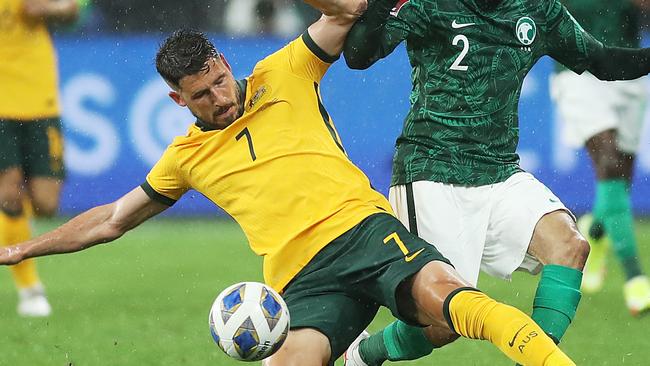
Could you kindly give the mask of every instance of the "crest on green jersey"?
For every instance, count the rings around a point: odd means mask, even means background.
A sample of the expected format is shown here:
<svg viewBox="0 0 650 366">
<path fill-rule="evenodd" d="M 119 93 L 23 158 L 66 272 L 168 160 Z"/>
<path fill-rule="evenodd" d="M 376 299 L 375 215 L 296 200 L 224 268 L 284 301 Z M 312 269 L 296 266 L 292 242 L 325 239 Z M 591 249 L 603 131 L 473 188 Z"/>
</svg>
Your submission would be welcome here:
<svg viewBox="0 0 650 366">
<path fill-rule="evenodd" d="M 529 17 L 522 17 L 517 21 L 516 28 L 516 35 L 518 39 L 523 45 L 528 46 L 532 44 L 536 37 L 537 29 L 535 22 Z"/>
</svg>

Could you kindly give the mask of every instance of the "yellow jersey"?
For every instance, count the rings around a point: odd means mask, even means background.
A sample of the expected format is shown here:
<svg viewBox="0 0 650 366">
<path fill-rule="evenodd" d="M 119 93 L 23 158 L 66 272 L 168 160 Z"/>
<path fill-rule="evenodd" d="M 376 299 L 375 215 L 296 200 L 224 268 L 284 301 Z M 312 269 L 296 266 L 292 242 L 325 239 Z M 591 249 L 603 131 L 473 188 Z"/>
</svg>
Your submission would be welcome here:
<svg viewBox="0 0 650 366">
<path fill-rule="evenodd" d="M 45 22 L 31 20 L 23 14 L 23 0 L 0 0 L 0 88 L 3 92 L 3 96 L 0 100 L 0 118 L 6 119 L 29 120 L 59 116 L 59 104 L 57 94 L 57 71 L 55 54 L 51 39 Z"/>
<path fill-rule="evenodd" d="M 264 258 L 264 280 L 279 292 L 325 246 L 370 215 L 379 212 L 393 212 L 383 195 L 373 189 L 366 175 L 348 159 L 332 121 L 320 100 L 318 84 L 333 60 L 322 51 L 306 33 L 282 49 L 259 62 L 245 82 L 244 114 L 223 130 L 203 130 L 196 124 L 190 126 L 186 135 L 175 139 L 149 173 L 142 187 L 153 198 L 170 205 L 190 189 L 200 192 L 234 218 L 242 228 L 253 251 Z"/>
</svg>

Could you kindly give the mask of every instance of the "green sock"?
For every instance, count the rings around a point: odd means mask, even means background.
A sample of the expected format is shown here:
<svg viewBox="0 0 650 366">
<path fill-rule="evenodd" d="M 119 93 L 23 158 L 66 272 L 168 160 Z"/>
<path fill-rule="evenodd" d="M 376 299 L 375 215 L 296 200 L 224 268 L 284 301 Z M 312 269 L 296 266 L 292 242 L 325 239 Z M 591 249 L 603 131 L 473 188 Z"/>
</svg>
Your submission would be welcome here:
<svg viewBox="0 0 650 366">
<path fill-rule="evenodd" d="M 580 287 L 582 278 L 582 272 L 572 268 L 558 265 L 548 265 L 544 266 L 534 300 L 532 317 L 545 332 L 558 344 L 574 317 L 581 297 Z"/>
<path fill-rule="evenodd" d="M 634 231 L 634 225 L 627 180 L 621 179 L 614 179 L 598 181 L 596 189 L 596 203 L 594 209 L 594 215 L 597 221 L 602 222 L 612 242 L 616 254 L 626 274 L 627 280 L 642 274 L 638 258 L 638 254 Z"/>
<path fill-rule="evenodd" d="M 380 365 L 387 360 L 393 361 L 412 360 L 420 358 L 430 354 L 435 347 L 429 342 L 424 333 L 423 328 L 410 326 L 401 321 L 397 320 L 385 328 L 380 332 L 373 335 L 360 343 L 359 349 L 360 355 L 366 364 L 373 366 Z"/>
</svg>

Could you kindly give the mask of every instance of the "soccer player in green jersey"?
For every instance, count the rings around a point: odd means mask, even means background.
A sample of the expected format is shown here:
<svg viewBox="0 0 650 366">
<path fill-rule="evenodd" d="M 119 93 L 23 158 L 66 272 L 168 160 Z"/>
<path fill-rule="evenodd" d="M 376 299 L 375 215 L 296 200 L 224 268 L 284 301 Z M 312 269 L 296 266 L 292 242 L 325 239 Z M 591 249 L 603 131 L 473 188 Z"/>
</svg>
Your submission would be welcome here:
<svg viewBox="0 0 650 366">
<path fill-rule="evenodd" d="M 331 366 L 375 316 L 380 305 L 390 308 L 395 316 L 407 322 L 446 328 L 470 338 L 490 341 L 513 360 L 532 366 L 576 366 L 529 316 L 515 308 L 497 302 L 469 285 L 434 247 L 408 231 L 392 213 L 387 199 L 372 188 L 366 176 L 351 162 L 341 144 L 335 127 L 320 98 L 320 83 L 331 64 L 339 58 L 347 33 L 366 6 L 365 0 L 309 0 L 326 14 L 308 28 L 304 34 L 256 64 L 250 76 L 236 81 L 226 59 L 202 33 L 183 29 L 165 39 L 156 56 L 156 68 L 171 89 L 169 95 L 180 107 L 187 107 L 196 118 L 183 136 L 177 136 L 151 170 L 143 183 L 112 203 L 90 209 L 61 226 L 34 239 L 0 249 L 0 265 L 13 265 L 32 257 L 80 251 L 115 239 L 167 209 L 192 188 L 219 206 L 241 225 L 253 250 L 264 258 L 264 281 L 281 292 L 291 315 L 291 328 L 280 350 L 265 361 L 265 366 Z"/>
<path fill-rule="evenodd" d="M 605 46 L 585 31 L 558 0 L 399 0 L 376 0 L 348 35 L 344 53 L 349 67 L 363 69 L 389 54 L 404 40 L 412 68 L 411 107 L 396 145 L 390 194 L 390 200 L 398 216 L 409 229 L 435 245 L 454 265 L 460 274 L 473 285 L 477 282 L 479 269 L 493 276 L 507 278 L 517 269 L 542 273 L 533 304 L 532 318 L 558 343 L 574 317 L 581 295 L 582 270 L 589 252 L 589 244 L 579 232 L 573 215 L 551 191 L 520 167 L 516 149 L 518 142 L 518 100 L 524 77 L 540 57 L 549 55 L 576 73 L 587 70 L 601 80 L 634 79 L 650 73 L 650 50 L 621 48 Z M 458 337 L 443 329 L 419 328 L 397 321 L 374 336 L 354 343 L 347 353 L 347 365 L 377 365 L 386 360 L 409 360 L 429 354 L 434 347 L 448 343 Z"/>
<path fill-rule="evenodd" d="M 606 268 L 605 263 L 609 250 L 610 238 L 615 253 L 623 268 L 627 280 L 624 289 L 626 304 L 631 313 L 635 315 L 650 309 L 650 282 L 641 267 L 634 232 L 633 217 L 629 192 L 636 152 L 639 146 L 646 101 L 646 84 L 644 80 L 605 82 L 599 80 L 587 71 L 579 76 L 559 64 L 551 80 L 551 94 L 564 124 L 562 129 L 564 140 L 571 146 L 577 148 L 585 146 L 591 157 L 597 178 L 593 215 L 585 215 L 578 222 L 579 229 L 587 235 L 591 246 L 591 253 L 585 266 L 582 287 L 583 292 L 596 292 L 602 288 Z M 640 39 L 639 31 L 640 5 L 629 0 L 612 2 L 604 0 L 565 0 L 564 3 L 579 22 L 596 38 L 609 44 L 624 47 L 639 47 Z"/>
</svg>

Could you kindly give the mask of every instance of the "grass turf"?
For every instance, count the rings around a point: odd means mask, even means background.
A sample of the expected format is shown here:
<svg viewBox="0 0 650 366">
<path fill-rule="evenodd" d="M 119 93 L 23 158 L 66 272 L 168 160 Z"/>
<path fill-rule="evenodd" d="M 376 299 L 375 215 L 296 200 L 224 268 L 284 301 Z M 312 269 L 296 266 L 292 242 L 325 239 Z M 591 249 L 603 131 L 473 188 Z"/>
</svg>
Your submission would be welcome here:
<svg viewBox="0 0 650 366">
<path fill-rule="evenodd" d="M 113 243 L 76 254 L 39 258 L 39 268 L 54 310 L 53 316 L 45 319 L 22 319 L 15 314 L 16 296 L 7 270 L 0 270 L 0 365 L 59 365 L 63 366 L 106 365 L 242 365 L 226 357 L 212 341 L 207 326 L 207 313 L 214 298 L 220 290 L 235 282 L 261 279 L 261 261 L 248 249 L 244 236 L 236 225 L 226 220 L 184 219 L 161 218 L 147 223 Z M 562 347 L 579 365 L 646 365 L 650 363 L 649 332 L 650 316 L 639 319 L 632 318 L 625 308 L 622 295 L 622 274 L 613 260 L 605 289 L 596 295 L 585 295 L 574 323 L 563 340 Z M 414 365 L 441 365 L 492 366 L 513 364 L 488 343 L 462 339 L 424 359 L 403 364 Z M 537 279 L 525 274 L 516 274 L 511 284 L 483 276 L 479 286 L 490 295 L 529 312 Z M 638 235 L 644 267 L 650 271 L 650 221 L 638 224 Z M 393 319 L 383 310 L 371 326 L 370 330 L 378 330 Z M 51 228 L 54 223 L 42 223 L 36 228 L 41 231 Z"/>
</svg>

